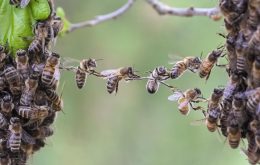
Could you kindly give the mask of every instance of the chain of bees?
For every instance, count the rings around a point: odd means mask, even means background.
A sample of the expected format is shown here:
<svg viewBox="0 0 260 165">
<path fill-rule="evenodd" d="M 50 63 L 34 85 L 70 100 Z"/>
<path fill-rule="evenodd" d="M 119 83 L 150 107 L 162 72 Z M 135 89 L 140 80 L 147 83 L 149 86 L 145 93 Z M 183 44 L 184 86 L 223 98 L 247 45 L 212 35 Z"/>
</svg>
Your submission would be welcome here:
<svg viewBox="0 0 260 165">
<path fill-rule="evenodd" d="M 217 48 L 211 52 L 203 59 L 199 57 L 187 57 L 173 64 L 173 67 L 169 69 L 163 66 L 160 66 L 151 71 L 149 76 L 143 76 L 137 75 L 133 67 L 124 67 L 116 69 L 103 70 L 99 73 L 96 69 L 98 60 L 91 58 L 78 61 L 79 66 L 72 66 L 68 64 L 75 59 L 64 59 L 62 63 L 59 55 L 51 51 L 51 47 L 63 25 L 61 19 L 53 12 L 47 20 L 37 22 L 34 28 L 34 37 L 27 50 L 18 50 L 16 53 L 16 58 L 12 59 L 5 46 L 0 45 L 0 132 L 0 165 L 21 165 L 26 164 L 28 157 L 45 145 L 45 139 L 53 134 L 52 123 L 55 121 L 56 113 L 63 110 L 63 102 L 61 96 L 57 92 L 60 74 L 60 70 L 66 70 L 74 72 L 77 87 L 80 89 L 84 87 L 87 77 L 92 75 L 106 80 L 106 86 L 108 94 L 117 93 L 121 80 L 129 81 L 138 80 L 143 80 L 147 81 L 146 88 L 149 93 L 153 94 L 157 92 L 161 84 L 169 88 L 172 92 L 168 100 L 177 102 L 180 113 L 184 115 L 188 115 L 191 109 L 201 111 L 205 117 L 205 123 L 209 131 L 213 132 L 220 129 L 222 135 L 226 137 L 231 148 L 238 148 L 239 144 L 242 139 L 247 139 L 249 147 L 241 149 L 248 158 L 249 164 L 255 164 L 260 163 L 260 49 L 260 0 L 219 0 L 219 6 L 224 16 L 224 21 L 228 34 L 219 34 L 226 39 L 225 45 Z M 229 79 L 225 87 L 214 88 L 211 96 L 207 99 L 203 97 L 200 88 L 189 89 L 182 91 L 166 83 L 165 80 L 177 79 L 183 75 L 186 71 L 190 71 L 199 75 L 200 78 L 208 79 L 214 66 L 226 68 Z M 10 0 L 10 4 L 22 8 L 29 4 L 29 0 Z M 225 56 L 228 61 L 228 65 L 219 65 L 217 61 Z M 194 104 L 206 101 L 207 107 L 202 107 Z"/>
</svg>

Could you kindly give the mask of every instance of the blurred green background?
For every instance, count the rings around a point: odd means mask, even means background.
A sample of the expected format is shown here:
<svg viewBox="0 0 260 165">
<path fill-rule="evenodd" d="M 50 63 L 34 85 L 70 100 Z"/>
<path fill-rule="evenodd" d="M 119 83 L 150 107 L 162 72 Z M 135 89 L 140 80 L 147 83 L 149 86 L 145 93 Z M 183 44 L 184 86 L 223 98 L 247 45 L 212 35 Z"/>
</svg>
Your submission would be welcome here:
<svg viewBox="0 0 260 165">
<path fill-rule="evenodd" d="M 119 93 L 115 95 L 110 95 L 106 92 L 105 81 L 90 76 L 84 89 L 78 90 L 75 84 L 73 74 L 63 72 L 61 83 L 66 82 L 63 94 L 65 105 L 65 114 L 60 113 L 54 127 L 56 132 L 47 142 L 46 147 L 32 157 L 31 163 L 39 165 L 55 165 L 59 164 L 66 165 L 72 164 L 79 165 L 173 165 L 198 165 L 247 164 L 246 157 L 240 153 L 240 149 L 232 150 L 225 141 L 224 136 L 220 141 L 218 133 L 210 133 L 203 123 L 199 126 L 191 126 L 190 122 L 203 118 L 202 113 L 192 111 L 189 116 L 182 116 L 177 109 L 177 105 L 173 102 L 168 101 L 167 97 L 172 93 L 163 85 L 155 95 L 151 95 L 146 92 L 144 80 L 120 84 Z M 80 59 L 91 57 L 105 59 L 99 62 L 98 70 L 114 68 L 125 66 L 133 66 L 138 70 L 144 72 L 152 69 L 157 66 L 164 65 L 170 68 L 168 55 L 173 54 L 181 56 L 200 56 L 202 51 L 204 56 L 225 41 L 215 33 L 224 32 L 223 21 L 215 22 L 206 17 L 197 17 L 189 18 L 169 16 L 160 16 L 144 1 L 138 0 L 126 14 L 114 21 L 108 21 L 97 26 L 78 30 L 59 39 L 55 50 L 65 57 Z M 127 0 L 116 1 L 76 0 L 71 1 L 57 0 L 55 6 L 61 6 L 65 9 L 68 19 L 72 22 L 78 22 L 83 20 L 90 19 L 99 14 L 103 14 L 113 11 L 123 5 Z M 209 97 L 214 87 L 226 84 L 227 77 L 224 69 L 214 68 L 207 83 L 196 75 L 188 72 L 182 77 L 169 83 L 183 90 L 189 88 L 198 87 L 202 90 L 204 97 Z M 216 5 L 218 1 L 208 0 L 163 0 L 170 5 L 181 7 L 195 6 L 200 7 L 211 7 Z M 245 144 L 241 143 L 240 147 L 245 147 Z M 226 63 L 225 59 L 220 63 Z"/>
</svg>

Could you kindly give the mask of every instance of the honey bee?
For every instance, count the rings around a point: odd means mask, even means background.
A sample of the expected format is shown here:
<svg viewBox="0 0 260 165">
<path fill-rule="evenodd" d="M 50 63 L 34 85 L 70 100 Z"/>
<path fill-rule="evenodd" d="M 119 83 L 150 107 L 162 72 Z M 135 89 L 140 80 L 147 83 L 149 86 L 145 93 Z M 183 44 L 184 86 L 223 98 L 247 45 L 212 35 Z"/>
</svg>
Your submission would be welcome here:
<svg viewBox="0 0 260 165">
<path fill-rule="evenodd" d="M 5 47 L 1 45 L 0 46 L 0 69 L 2 69 L 5 65 L 5 60 L 7 57 L 8 56 L 5 51 Z"/>
<path fill-rule="evenodd" d="M 242 127 L 244 123 L 248 120 L 248 117 L 246 111 L 246 103 L 245 98 L 242 93 L 239 93 L 235 94 L 233 99 L 232 106 L 232 112 L 236 118 L 236 120 L 238 120 L 240 128 L 241 127 Z"/>
<path fill-rule="evenodd" d="M 80 89 L 84 86 L 88 75 L 92 73 L 93 71 L 94 73 L 94 68 L 97 67 L 97 64 L 95 59 L 88 58 L 90 59 L 85 59 L 80 62 L 80 66 L 77 68 L 76 75 L 76 83 L 78 88 Z"/>
<path fill-rule="evenodd" d="M 63 108 L 63 101 L 60 96 L 59 97 L 55 90 L 50 89 L 46 89 L 46 94 L 49 100 L 52 101 L 52 108 L 56 111 L 61 111 Z"/>
<path fill-rule="evenodd" d="M 56 38 L 57 37 L 59 32 L 62 30 L 64 25 L 62 19 L 59 17 L 55 15 L 53 18 L 52 23 L 53 33 L 53 37 Z"/>
<path fill-rule="evenodd" d="M 24 118 L 34 120 L 42 120 L 46 117 L 48 116 L 50 110 L 49 106 L 44 106 L 33 105 L 33 106 L 29 107 L 31 106 L 19 106 L 18 110 L 18 114 Z"/>
<path fill-rule="evenodd" d="M 218 58 L 221 57 L 221 56 L 223 52 L 223 48 L 222 50 L 220 49 L 216 49 L 218 50 L 214 50 L 210 53 L 208 55 L 204 60 L 203 59 L 199 68 L 199 76 L 202 78 L 206 77 L 206 81 L 209 78 L 211 71 L 214 66 L 215 65 L 220 66 L 222 65 L 217 65 Z"/>
<path fill-rule="evenodd" d="M 222 102 L 221 112 L 220 123 L 222 135 L 227 137 L 227 131 L 228 117 L 230 113 L 232 107 L 232 103 L 227 101 L 223 101 L 225 102 Z"/>
<path fill-rule="evenodd" d="M 200 106 L 196 107 L 193 107 L 192 103 L 194 102 L 198 102 L 200 98 L 201 100 L 202 98 L 201 90 L 197 88 L 193 88 L 195 89 L 189 89 L 187 90 L 183 93 L 179 91 L 174 92 L 172 96 L 171 94 L 168 98 L 168 100 L 173 101 L 178 101 L 179 106 L 178 107 L 179 111 L 184 115 L 188 115 L 190 111 L 190 107 L 195 110 L 201 109 L 201 107 Z"/>
<path fill-rule="evenodd" d="M 21 49 L 17 51 L 16 54 L 16 59 L 17 67 L 16 67 L 19 73 L 23 78 L 25 81 L 29 76 L 29 71 L 30 73 L 28 61 L 29 59 L 26 51 Z"/>
<path fill-rule="evenodd" d="M 241 73 L 245 74 L 245 67 L 246 63 L 245 52 L 245 48 L 248 46 L 245 44 L 245 40 L 243 34 L 240 32 L 237 38 L 236 44 L 235 48 L 236 47 L 237 62 L 236 67 L 237 65 L 237 70 L 239 74 L 243 74 Z"/>
<path fill-rule="evenodd" d="M 1 104 L 1 110 L 4 114 L 9 115 L 10 115 L 10 114 L 14 108 L 13 100 L 10 94 L 5 95 L 2 99 Z"/>
<path fill-rule="evenodd" d="M 56 72 L 57 72 L 60 61 L 60 56 L 58 54 L 54 53 L 52 53 L 51 56 L 48 57 L 44 68 L 43 69 L 41 77 L 41 80 L 42 84 L 46 86 L 47 87 L 52 87 L 53 81 L 55 81 L 56 77 L 54 75 L 56 70 Z"/>
<path fill-rule="evenodd" d="M 238 147 L 240 142 L 241 136 L 241 130 L 239 124 L 240 126 L 240 124 L 236 117 L 234 113 L 231 112 L 228 117 L 227 124 L 227 137 L 230 147 L 234 149 Z"/>
<path fill-rule="evenodd" d="M 220 108 L 218 107 L 213 107 L 215 108 L 210 108 L 212 109 L 208 110 L 206 118 L 206 125 L 208 129 L 210 132 L 214 132 L 218 127 L 218 123 L 221 113 Z"/>
<path fill-rule="evenodd" d="M 7 120 L 3 114 L 1 112 L 0 115 L 0 129 L 4 129 L 8 127 L 8 125 L 9 125 Z"/>
<path fill-rule="evenodd" d="M 21 92 L 21 81 L 20 76 L 17 70 L 11 65 L 6 65 L 4 72 L 4 75 L 6 80 L 10 87 L 11 93 L 14 95 L 19 95 Z"/>
<path fill-rule="evenodd" d="M 210 109 L 219 107 L 219 105 L 221 101 L 222 97 L 224 93 L 224 89 L 218 88 L 214 88 L 213 92 L 210 99 L 208 103 L 208 107 L 209 111 Z"/>
<path fill-rule="evenodd" d="M 28 51 L 30 55 L 33 55 L 41 52 L 43 48 L 43 43 L 41 39 L 42 38 L 40 38 L 36 36 L 35 36 L 31 43 L 30 44 L 28 48 Z"/>
<path fill-rule="evenodd" d="M 179 61 L 175 64 L 174 65 L 171 70 L 170 73 L 170 77 L 173 79 L 175 79 L 179 77 L 187 70 L 189 70 L 194 73 L 197 72 L 201 64 L 201 61 L 199 57 L 185 57 L 183 60 Z"/>
<path fill-rule="evenodd" d="M 248 99 L 246 105 L 247 110 L 253 115 L 255 115 L 260 102 L 260 87 L 257 88 L 256 88 L 253 90 L 247 91 L 246 94 Z"/>
<path fill-rule="evenodd" d="M 52 128 L 45 126 L 41 126 L 43 127 L 40 127 L 32 133 L 32 136 L 37 139 L 42 139 L 53 135 L 54 132 Z"/>
<path fill-rule="evenodd" d="M 57 113 L 55 111 L 51 111 L 49 115 L 44 119 L 41 125 L 46 126 L 50 126 L 53 122 L 54 124 L 55 118 L 56 120 Z"/>
<path fill-rule="evenodd" d="M 19 152 L 20 150 L 22 135 L 22 128 L 21 124 L 20 119 L 16 117 L 12 117 L 10 120 L 9 130 L 10 132 L 10 136 L 8 140 L 11 152 Z"/>
<path fill-rule="evenodd" d="M 160 80 L 161 81 L 165 80 L 169 78 L 169 73 L 168 75 L 167 70 L 164 66 L 160 66 L 160 67 L 155 68 L 150 75 L 150 76 L 147 82 L 146 87 L 147 91 L 151 94 L 156 93 L 158 90 L 160 84 Z"/>
<path fill-rule="evenodd" d="M 119 83 L 122 79 L 126 80 L 126 81 L 140 78 L 140 76 L 136 75 L 132 67 L 121 67 L 123 68 L 109 70 L 105 70 L 100 73 L 100 75 L 107 79 L 107 90 L 109 94 L 113 93 L 113 92 L 117 93 L 118 89 Z"/>
<path fill-rule="evenodd" d="M 24 8 L 29 4 L 30 0 L 11 0 L 8 2 L 12 5 L 16 5 L 14 6 Z"/>
<path fill-rule="evenodd" d="M 38 86 L 38 74 L 36 73 L 33 74 L 31 74 L 29 78 L 28 77 L 26 81 L 25 82 L 25 88 L 23 92 L 22 93 L 20 100 L 20 105 L 29 106 L 30 106 L 34 98 L 35 93 Z"/>
</svg>

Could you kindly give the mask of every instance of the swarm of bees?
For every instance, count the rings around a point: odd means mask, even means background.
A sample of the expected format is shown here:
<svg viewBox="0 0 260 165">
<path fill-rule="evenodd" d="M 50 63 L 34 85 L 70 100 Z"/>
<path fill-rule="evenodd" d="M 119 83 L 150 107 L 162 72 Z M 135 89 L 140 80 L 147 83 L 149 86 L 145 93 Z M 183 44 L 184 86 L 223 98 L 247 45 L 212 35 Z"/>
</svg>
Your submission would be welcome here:
<svg viewBox="0 0 260 165">
<path fill-rule="evenodd" d="M 172 67 L 159 66 L 149 72 L 149 76 L 142 76 L 130 66 L 104 70 L 99 72 L 96 70 L 99 59 L 90 58 L 82 60 L 68 59 L 62 58 L 59 54 L 52 52 L 51 48 L 63 26 L 62 19 L 55 14 L 53 4 L 49 0 L 52 11 L 48 19 L 37 21 L 34 27 L 34 36 L 27 50 L 17 50 L 15 60 L 10 55 L 6 46 L 0 44 L 0 160 L 0 165 L 15 165 L 26 164 L 28 157 L 45 145 L 45 139 L 54 133 L 51 126 L 58 112 L 63 110 L 63 100 L 57 91 L 60 75 L 60 70 L 74 71 L 77 88 L 81 89 L 85 86 L 88 76 L 94 76 L 106 80 L 106 89 L 109 94 L 118 93 L 120 81 L 147 80 L 146 89 L 149 94 L 154 94 L 158 91 L 161 84 L 169 88 L 172 94 L 168 98 L 168 100 L 177 102 L 179 111 L 183 115 L 188 115 L 191 110 L 203 112 L 206 127 L 211 132 L 219 131 L 227 140 L 231 148 L 238 148 L 242 139 L 246 139 L 249 147 L 241 149 L 248 158 L 250 164 L 260 163 L 260 55 L 260 10 L 260 2 L 256 0 L 219 0 L 219 7 L 223 15 L 227 34 L 220 34 L 226 39 L 226 43 L 209 53 L 205 58 L 194 56 L 186 57 L 174 63 Z M 229 79 L 225 86 L 215 88 L 209 98 L 204 98 L 199 88 L 192 88 L 183 91 L 166 83 L 165 81 L 178 79 L 188 71 L 197 74 L 200 78 L 208 80 L 212 70 L 215 66 L 225 68 Z M 25 8 L 31 0 L 10 0 L 10 4 L 20 8 Z M 224 57 L 227 59 L 228 63 L 224 65 L 219 65 L 219 59 Z M 77 62 L 77 66 L 69 65 L 71 61 Z M 196 104 L 208 104 L 204 107 Z"/>
</svg>

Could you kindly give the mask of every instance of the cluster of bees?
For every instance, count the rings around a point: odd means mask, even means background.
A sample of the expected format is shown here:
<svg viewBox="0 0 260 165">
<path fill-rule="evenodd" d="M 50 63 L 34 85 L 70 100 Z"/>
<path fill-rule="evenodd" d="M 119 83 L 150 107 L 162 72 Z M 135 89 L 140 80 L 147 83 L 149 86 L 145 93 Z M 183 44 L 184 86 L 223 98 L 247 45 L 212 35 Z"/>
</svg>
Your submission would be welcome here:
<svg viewBox="0 0 260 165">
<path fill-rule="evenodd" d="M 28 157 L 45 145 L 45 141 L 47 137 L 51 136 L 54 132 L 51 126 L 55 119 L 57 112 L 61 111 L 63 107 L 63 102 L 60 95 L 57 92 L 60 74 L 59 67 L 60 59 L 60 55 L 50 51 L 51 45 L 55 40 L 59 32 L 63 26 L 61 19 L 53 12 L 51 13 L 48 19 L 36 22 L 34 28 L 34 37 L 27 50 L 21 49 L 17 51 L 14 59 L 9 51 L 8 53 L 8 44 L 4 45 L 0 45 L 0 165 L 25 165 L 27 161 Z M 30 1 L 18 0 L 10 0 L 10 4 L 15 5 L 18 7 L 25 7 Z"/>
<path fill-rule="evenodd" d="M 248 158 L 249 164 L 255 164 L 260 163 L 260 55 L 260 23 L 260 0 L 219 0 L 219 6 L 224 16 L 224 22 L 227 30 L 227 34 L 220 34 L 226 39 L 226 43 L 222 46 L 212 51 L 203 60 L 199 57 L 187 57 L 177 62 L 169 69 L 163 66 L 157 67 L 150 72 L 149 76 L 141 76 L 137 74 L 133 67 L 124 67 L 116 69 L 104 70 L 100 72 L 96 71 L 97 63 L 98 60 L 91 58 L 78 61 L 80 66 L 74 66 L 66 65 L 66 61 L 61 63 L 59 54 L 49 51 L 63 25 L 61 19 L 52 12 L 48 19 L 43 21 L 37 21 L 34 28 L 34 37 L 27 50 L 17 50 L 15 60 L 11 58 L 4 45 L 0 45 L 0 128 L 0 141 L 1 145 L 0 150 L 0 164 L 26 164 L 27 157 L 45 145 L 44 140 L 53 134 L 51 126 L 55 119 L 56 113 L 62 110 L 63 104 L 61 97 L 57 92 L 57 88 L 61 69 L 75 72 L 76 85 L 79 89 L 83 88 L 88 76 L 92 75 L 106 80 L 106 84 L 107 92 L 111 94 L 118 92 L 120 81 L 147 80 L 146 87 L 148 93 L 153 94 L 157 92 L 161 84 L 169 88 L 172 92 L 168 100 L 177 102 L 180 113 L 184 115 L 188 115 L 191 109 L 195 110 L 199 110 L 205 115 L 205 123 L 210 133 L 220 129 L 223 136 L 225 136 L 231 148 L 238 148 L 242 138 L 247 139 L 249 147 L 242 149 Z M 208 99 L 203 97 L 200 88 L 195 88 L 182 91 L 166 83 L 165 80 L 177 79 L 183 75 L 187 70 L 197 74 L 202 78 L 208 79 L 214 66 L 222 67 L 226 68 L 229 79 L 227 83 L 224 87 L 215 88 Z M 30 0 L 10 0 L 10 4 L 23 8 L 28 5 Z M 228 65 L 219 65 L 217 60 L 225 56 L 228 61 Z M 202 102 L 207 103 L 207 107 L 202 107 L 194 104 Z"/>
</svg>

